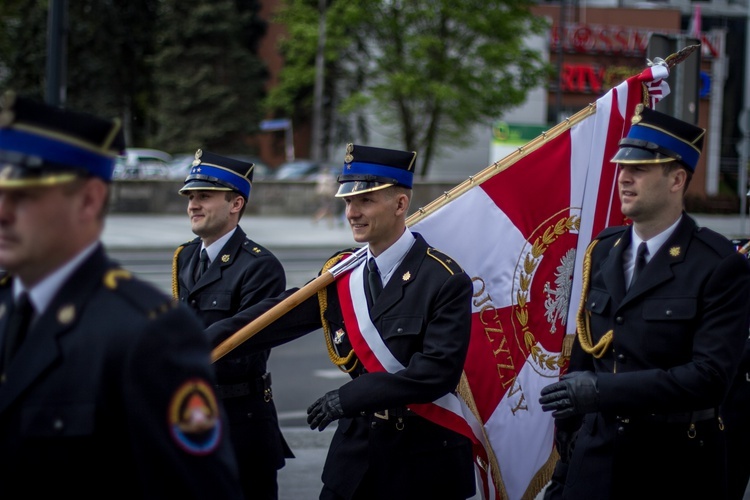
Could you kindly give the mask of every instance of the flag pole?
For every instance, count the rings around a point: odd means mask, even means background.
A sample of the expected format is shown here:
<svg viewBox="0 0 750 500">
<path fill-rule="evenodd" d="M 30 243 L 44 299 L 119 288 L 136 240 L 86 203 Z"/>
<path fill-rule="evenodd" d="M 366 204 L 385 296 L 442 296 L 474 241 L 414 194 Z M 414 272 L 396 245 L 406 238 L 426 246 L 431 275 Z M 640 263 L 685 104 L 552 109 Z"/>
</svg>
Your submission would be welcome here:
<svg viewBox="0 0 750 500">
<path fill-rule="evenodd" d="M 366 255 L 368 247 L 362 247 L 353 254 L 332 267 L 291 295 L 246 325 L 226 339 L 213 349 L 211 356 L 212 363 L 216 361 L 294 308 L 333 282 L 342 273 L 356 267 Z"/>
</svg>

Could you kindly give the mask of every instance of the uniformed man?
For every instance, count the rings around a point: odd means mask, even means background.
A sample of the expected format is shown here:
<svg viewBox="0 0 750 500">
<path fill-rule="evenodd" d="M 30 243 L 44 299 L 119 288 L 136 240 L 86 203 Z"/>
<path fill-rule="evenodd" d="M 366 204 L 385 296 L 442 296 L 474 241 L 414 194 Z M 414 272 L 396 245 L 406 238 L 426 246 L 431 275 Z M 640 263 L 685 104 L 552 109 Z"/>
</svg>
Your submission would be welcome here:
<svg viewBox="0 0 750 500">
<path fill-rule="evenodd" d="M 409 499 L 418 498 L 467 499 L 476 493 L 471 439 L 416 414 L 414 404 L 429 404 L 456 391 L 470 341 L 472 281 L 456 262 L 431 246 L 419 234 L 410 232 L 405 223 L 411 198 L 416 153 L 349 144 L 336 196 L 343 199 L 355 242 L 367 244 L 365 257 L 335 282 L 301 304 L 237 348 L 237 353 L 272 346 L 323 328 L 331 360 L 351 377 L 351 381 L 319 398 L 307 409 L 310 428 L 322 430 L 334 421 L 338 422 L 323 471 L 321 499 Z M 206 329 L 214 342 L 221 341 L 296 290 L 292 289 L 274 299 L 265 301 Z M 338 253 L 324 265 L 325 270 L 351 257 L 353 248 Z"/>
<path fill-rule="evenodd" d="M 174 295 L 196 313 L 205 326 L 233 315 L 265 298 L 276 296 L 286 289 L 285 272 L 279 260 L 267 249 L 250 239 L 239 225 L 252 189 L 254 164 L 205 151 L 197 150 L 192 168 L 179 192 L 188 199 L 187 212 L 195 239 L 177 248 L 173 262 Z M 274 500 L 278 497 L 277 470 L 284 466 L 285 459 L 294 457 L 281 432 L 271 389 L 271 374 L 266 371 L 270 349 L 240 357 L 222 359 L 214 364 L 218 380 L 216 390 L 228 413 L 231 428 L 230 437 L 237 460 L 246 499 Z"/>
<path fill-rule="evenodd" d="M 726 237 L 700 226 L 684 211 L 683 199 L 700 157 L 705 130 L 672 117 L 639 105 L 630 130 L 612 161 L 619 165 L 618 184 L 622 213 L 633 221 L 633 225 L 607 228 L 592 241 L 584 257 L 583 295 L 569 372 L 540 392 L 543 411 L 552 411 L 560 431 L 576 438 L 559 437 L 560 455 L 569 459 L 563 487 L 550 489 L 566 499 L 605 499 L 726 498 L 725 430 L 718 410 L 734 378 L 748 334 L 750 289 L 750 265 Z"/>
<path fill-rule="evenodd" d="M 62 109 L 7 94 L 0 115 L 0 267 L 10 272 L 0 285 L 0 495 L 4 498 L 24 497 L 37 498 L 242 498 L 237 467 L 228 439 L 225 415 L 214 391 L 215 377 L 209 361 L 210 347 L 195 316 L 167 296 L 109 259 L 101 242 L 115 158 L 125 148 L 120 122 Z"/>
<path fill-rule="evenodd" d="M 748 451 L 750 447 L 750 337 L 745 343 L 737 372 L 726 398 L 722 405 L 721 414 L 725 425 L 727 436 L 727 444 L 728 500 L 741 500 L 745 498 L 745 494 L 750 478 L 750 455 Z M 750 255 L 745 247 L 749 240 L 744 238 L 731 240 L 738 251 L 742 251 L 746 258 Z"/>
</svg>

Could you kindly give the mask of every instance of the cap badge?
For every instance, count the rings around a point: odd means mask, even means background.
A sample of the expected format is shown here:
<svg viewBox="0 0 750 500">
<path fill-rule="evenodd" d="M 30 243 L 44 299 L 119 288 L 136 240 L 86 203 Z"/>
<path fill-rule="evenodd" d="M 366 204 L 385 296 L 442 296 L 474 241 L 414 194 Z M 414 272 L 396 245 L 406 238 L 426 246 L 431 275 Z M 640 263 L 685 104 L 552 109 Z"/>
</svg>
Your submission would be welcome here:
<svg viewBox="0 0 750 500">
<path fill-rule="evenodd" d="M 348 164 L 352 162 L 353 162 L 354 158 L 353 157 L 353 153 L 354 147 L 352 143 L 348 143 L 346 149 L 346 153 L 345 157 L 344 162 Z"/>
<path fill-rule="evenodd" d="M 194 159 L 192 163 L 193 166 L 196 166 L 200 164 L 203 153 L 202 149 L 198 149 L 195 154 Z"/>
</svg>

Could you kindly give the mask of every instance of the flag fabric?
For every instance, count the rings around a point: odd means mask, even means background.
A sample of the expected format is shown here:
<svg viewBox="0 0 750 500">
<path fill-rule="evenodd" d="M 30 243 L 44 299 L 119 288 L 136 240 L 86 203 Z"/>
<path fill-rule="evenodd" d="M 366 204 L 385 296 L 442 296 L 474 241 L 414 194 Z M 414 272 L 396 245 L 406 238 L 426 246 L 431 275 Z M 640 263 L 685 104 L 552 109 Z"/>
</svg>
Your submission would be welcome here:
<svg viewBox="0 0 750 500">
<path fill-rule="evenodd" d="M 554 419 L 538 405 L 539 389 L 557 379 L 567 360 L 563 353 L 564 339 L 572 339 L 581 287 L 579 270 L 586 247 L 592 238 L 606 226 L 625 223 L 619 208 L 616 165 L 609 161 L 616 152 L 619 140 L 626 135 L 637 103 L 654 104 L 669 93 L 667 64 L 656 64 L 615 87 L 589 107 L 464 182 L 408 219 L 410 230 L 421 233 L 430 244 L 454 258 L 474 280 L 472 333 L 461 395 L 483 429 L 488 459 L 480 476 L 483 499 L 533 499 L 548 481 L 557 455 L 553 451 Z"/>
<path fill-rule="evenodd" d="M 688 31 L 691 37 L 699 40 L 701 39 L 702 23 L 702 18 L 701 7 L 697 2 L 694 6 L 694 10 L 689 26 Z"/>
</svg>

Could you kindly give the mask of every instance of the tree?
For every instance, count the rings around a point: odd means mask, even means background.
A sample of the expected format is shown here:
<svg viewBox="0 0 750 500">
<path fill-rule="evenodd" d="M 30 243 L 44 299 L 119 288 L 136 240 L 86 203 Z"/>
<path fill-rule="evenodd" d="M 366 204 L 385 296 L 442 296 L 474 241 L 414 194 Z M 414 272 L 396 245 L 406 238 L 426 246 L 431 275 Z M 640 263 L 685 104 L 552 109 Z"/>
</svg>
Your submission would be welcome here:
<svg viewBox="0 0 750 500">
<path fill-rule="evenodd" d="M 76 0 L 67 2 L 67 64 L 64 81 L 66 98 L 64 106 L 105 116 L 122 117 L 129 145 L 143 141 L 148 132 L 150 106 L 148 100 L 151 84 L 150 74 L 145 58 L 153 51 L 154 13 L 159 0 Z M 4 29 L 0 31 L 0 76 L 0 85 L 7 89 L 11 88 L 24 95 L 39 99 L 44 99 L 49 0 L 31 0 L 22 2 L 14 1 L 0 5 L 0 18 Z"/>
<path fill-rule="evenodd" d="M 221 152 L 232 153 L 247 149 L 246 140 L 249 135 L 257 131 L 263 115 L 260 103 L 263 97 L 267 74 L 266 67 L 257 55 L 257 45 L 265 32 L 266 24 L 257 17 L 259 6 L 257 1 L 221 0 L 207 3 L 199 0 L 162 0 L 159 15 L 159 48 L 152 61 L 155 73 L 155 115 L 158 126 L 155 142 L 158 147 L 170 151 L 193 151 L 199 147 Z"/>
<path fill-rule="evenodd" d="M 543 34 L 547 23 L 530 12 L 533 1 L 522 0 L 330 0 L 327 10 L 326 74 L 330 137 L 334 137 L 342 119 L 346 120 L 347 138 L 356 130 L 362 140 L 367 141 L 367 130 L 373 120 L 394 125 L 404 149 L 419 151 L 422 176 L 427 173 L 431 159 L 444 147 L 464 145 L 470 125 L 498 119 L 504 112 L 523 103 L 529 90 L 546 82 L 551 70 L 539 53 L 525 46 L 528 35 Z M 311 107 L 318 20 L 317 0 L 289 0 L 277 17 L 290 33 L 280 45 L 286 60 L 278 86 L 270 92 L 266 103 L 271 110 L 302 118 Z"/>
</svg>

